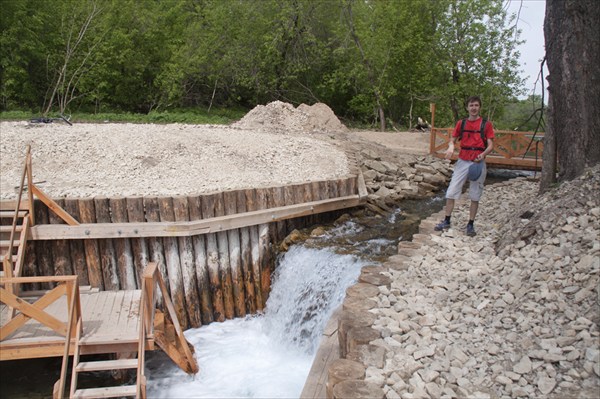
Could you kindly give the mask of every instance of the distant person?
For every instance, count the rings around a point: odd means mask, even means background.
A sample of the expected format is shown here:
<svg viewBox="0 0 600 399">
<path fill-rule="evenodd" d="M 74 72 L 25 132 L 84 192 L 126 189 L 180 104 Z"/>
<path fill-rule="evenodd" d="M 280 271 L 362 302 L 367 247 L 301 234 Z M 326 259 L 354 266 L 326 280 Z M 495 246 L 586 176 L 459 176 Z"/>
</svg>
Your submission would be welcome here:
<svg viewBox="0 0 600 399">
<path fill-rule="evenodd" d="M 451 216 L 454 208 L 455 200 L 459 199 L 466 180 L 470 180 L 469 186 L 470 208 L 469 219 L 466 229 L 467 236 L 476 236 L 474 222 L 478 209 L 479 201 L 482 195 L 487 171 L 485 161 L 486 156 L 493 150 L 494 129 L 491 123 L 480 116 L 482 102 L 479 96 L 472 96 L 467 101 L 468 118 L 458 121 L 453 132 L 448 148 L 445 154 L 445 159 L 450 159 L 454 153 L 456 140 L 460 141 L 460 150 L 446 195 L 445 219 L 435 226 L 433 230 L 440 231 L 449 229 L 451 225 Z"/>
<path fill-rule="evenodd" d="M 423 120 L 421 117 L 418 117 L 418 121 L 416 126 L 416 130 L 423 131 L 423 132 L 429 130 L 430 128 L 430 126 L 428 122 Z"/>
</svg>

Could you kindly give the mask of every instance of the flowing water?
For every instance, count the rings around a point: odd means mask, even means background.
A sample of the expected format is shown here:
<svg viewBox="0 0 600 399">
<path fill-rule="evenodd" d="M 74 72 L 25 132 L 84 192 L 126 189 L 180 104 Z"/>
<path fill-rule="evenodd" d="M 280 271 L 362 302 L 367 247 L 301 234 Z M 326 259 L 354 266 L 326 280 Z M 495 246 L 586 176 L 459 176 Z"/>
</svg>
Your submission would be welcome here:
<svg viewBox="0 0 600 399">
<path fill-rule="evenodd" d="M 416 230 L 421 217 L 431 213 L 433 208 L 441 208 L 442 202 L 439 197 L 430 200 L 407 203 L 406 207 L 414 206 L 411 215 L 399 209 L 386 218 L 378 217 L 361 217 L 333 226 L 324 236 L 308 239 L 302 244 L 293 246 L 280 257 L 273 279 L 272 290 L 263 315 L 241 318 L 186 331 L 186 338 L 194 345 L 201 372 L 195 376 L 188 376 L 171 363 L 162 352 L 149 354 L 147 362 L 148 396 L 160 398 L 296 398 L 300 395 L 317 349 L 320 337 L 331 314 L 342 303 L 346 288 L 355 282 L 363 266 L 376 263 L 396 253 L 398 241 L 409 239 Z"/>
<path fill-rule="evenodd" d="M 397 253 L 397 242 L 410 239 L 417 230 L 420 219 L 440 209 L 444 203 L 440 196 L 429 200 L 409 201 L 386 218 L 378 216 L 361 216 L 330 226 L 322 237 L 309 237 L 301 244 L 292 246 L 287 252 L 280 255 L 272 281 L 272 288 L 264 314 L 215 323 L 185 332 L 187 338 L 194 346 L 200 372 L 194 376 L 189 376 L 176 367 L 169 358 L 160 351 L 147 353 L 148 398 L 296 398 L 300 395 L 317 349 L 322 332 L 332 312 L 342 303 L 346 288 L 355 282 L 363 265 L 376 264 Z M 51 397 L 52 384 L 59 378 L 60 358 L 0 362 L 0 393 L 2 397 L 21 398 L 34 398 Z M 98 372 L 94 377 L 97 384 L 112 385 L 110 372 Z"/>
</svg>

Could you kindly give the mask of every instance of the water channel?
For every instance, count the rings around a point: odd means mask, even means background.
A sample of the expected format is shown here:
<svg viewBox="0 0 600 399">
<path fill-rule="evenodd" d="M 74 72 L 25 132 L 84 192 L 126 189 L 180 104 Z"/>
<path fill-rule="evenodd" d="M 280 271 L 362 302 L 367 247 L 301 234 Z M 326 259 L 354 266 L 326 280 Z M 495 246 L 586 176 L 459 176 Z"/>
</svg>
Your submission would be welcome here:
<svg viewBox="0 0 600 399">
<path fill-rule="evenodd" d="M 200 373 L 195 376 L 188 376 L 180 370 L 160 351 L 147 353 L 148 398 L 291 398 L 299 397 L 317 349 L 322 332 L 331 314 L 342 302 L 346 288 L 356 280 L 363 265 L 381 263 L 388 257 L 397 253 L 397 242 L 410 240 L 417 231 L 420 220 L 442 209 L 444 203 L 443 196 L 439 195 L 428 199 L 403 201 L 402 206 L 386 217 L 359 215 L 328 227 L 325 235 L 309 238 L 280 255 L 278 266 L 272 280 L 272 289 L 264 314 L 217 323 L 186 331 L 186 337 L 195 347 Z M 61 358 L 0 362 L 0 396 L 7 398 L 50 398 L 53 384 L 58 379 Z M 514 172 L 490 174 L 487 183 L 497 182 L 515 176 Z M 96 381 L 111 379 L 109 372 L 94 376 Z"/>
<path fill-rule="evenodd" d="M 160 352 L 149 354 L 147 362 L 148 396 L 159 398 L 299 398 L 318 346 L 321 334 L 331 314 L 342 303 L 346 288 L 355 282 L 363 266 L 378 263 L 397 252 L 398 241 L 410 239 L 417 229 L 419 220 L 442 208 L 441 197 L 426 200 L 405 202 L 405 206 L 386 216 L 365 216 L 355 217 L 328 227 L 325 235 L 309 238 L 301 244 L 294 245 L 280 256 L 273 280 L 272 290 L 263 315 L 241 318 L 186 331 L 186 337 L 194 345 L 201 372 L 195 376 L 189 376 L 170 363 L 169 359 Z"/>
</svg>

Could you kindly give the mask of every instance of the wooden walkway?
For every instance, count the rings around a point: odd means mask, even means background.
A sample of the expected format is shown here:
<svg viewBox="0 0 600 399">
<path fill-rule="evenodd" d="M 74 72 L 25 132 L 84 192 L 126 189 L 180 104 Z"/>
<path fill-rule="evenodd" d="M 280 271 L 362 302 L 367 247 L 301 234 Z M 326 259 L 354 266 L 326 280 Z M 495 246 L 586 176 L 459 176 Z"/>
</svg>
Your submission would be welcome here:
<svg viewBox="0 0 600 399">
<path fill-rule="evenodd" d="M 81 304 L 83 324 L 83 332 L 81 338 L 81 354 L 94 354 L 98 353 L 136 351 L 139 334 L 139 317 L 141 294 L 141 290 L 125 291 L 100 291 L 88 289 L 81 287 Z M 62 356 L 65 345 L 65 337 L 43 324 L 31 318 L 25 324 L 2 341 L 2 351 L 0 351 L 0 360 L 7 360 L 43 357 Z M 63 296 L 45 308 L 45 312 L 62 322 L 67 324 L 68 314 L 67 297 Z M 9 307 L 3 304 L 0 306 L 2 326 L 9 320 Z M 154 349 L 154 343 L 153 336 L 147 336 L 146 343 L 146 349 Z M 22 298 L 32 302 L 39 298 L 22 295 Z M 76 346 L 74 343 L 70 348 L 71 356 Z"/>
</svg>

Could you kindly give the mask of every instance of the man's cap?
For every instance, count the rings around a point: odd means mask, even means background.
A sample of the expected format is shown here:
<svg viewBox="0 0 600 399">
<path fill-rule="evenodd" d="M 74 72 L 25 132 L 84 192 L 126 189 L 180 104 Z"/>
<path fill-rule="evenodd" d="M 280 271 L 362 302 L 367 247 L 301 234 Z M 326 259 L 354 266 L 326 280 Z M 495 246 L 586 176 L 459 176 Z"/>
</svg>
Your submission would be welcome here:
<svg viewBox="0 0 600 399">
<path fill-rule="evenodd" d="M 473 162 L 469 167 L 468 174 L 468 178 L 470 181 L 474 181 L 478 180 L 481 175 L 483 168 L 483 162 Z"/>
</svg>

